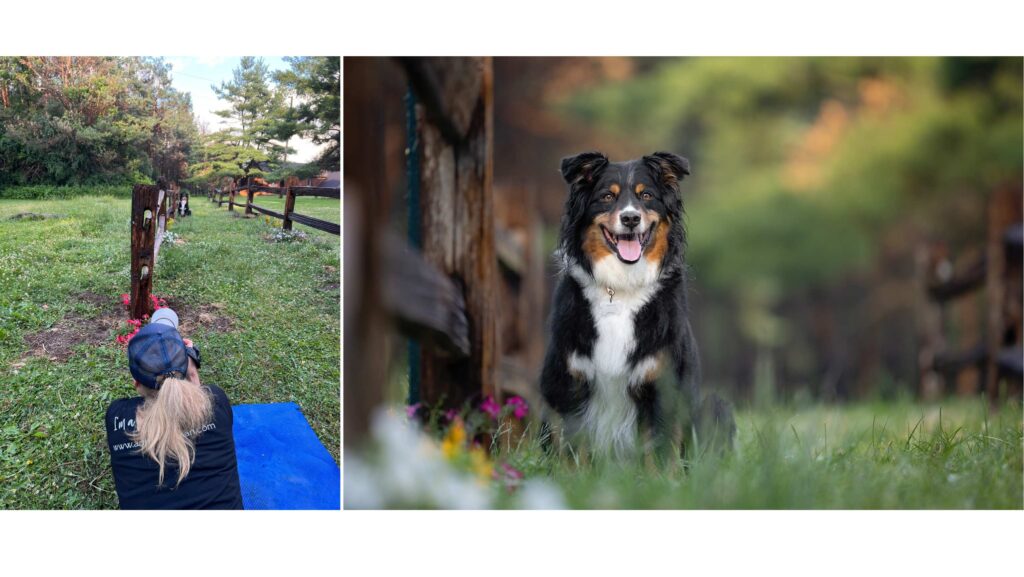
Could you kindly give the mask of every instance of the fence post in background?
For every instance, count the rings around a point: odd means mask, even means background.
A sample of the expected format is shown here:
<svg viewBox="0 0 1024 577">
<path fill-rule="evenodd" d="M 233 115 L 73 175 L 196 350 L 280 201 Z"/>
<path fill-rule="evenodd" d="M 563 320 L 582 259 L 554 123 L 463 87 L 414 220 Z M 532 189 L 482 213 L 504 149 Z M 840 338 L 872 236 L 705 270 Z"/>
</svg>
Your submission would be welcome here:
<svg viewBox="0 0 1024 577">
<path fill-rule="evenodd" d="M 386 120 L 386 108 L 374 92 L 353 87 L 380 86 L 387 78 L 384 68 L 369 59 L 343 58 L 344 93 L 343 122 L 349 142 L 361 142 L 359 146 L 347 146 L 343 149 L 345 172 L 344 201 L 345 236 L 344 249 L 345 272 L 349 275 L 343 285 L 344 381 L 347 385 L 343 413 L 346 462 L 353 450 L 358 449 L 368 436 L 372 414 L 384 403 L 388 384 L 390 319 L 382 303 L 382 278 L 384 271 L 381 226 L 372 226 L 374 215 L 388 214 L 391 202 L 385 165 L 386 149 L 379 132 Z"/>
<path fill-rule="evenodd" d="M 293 189 L 289 186 L 286 191 L 285 198 L 282 227 L 285 230 L 292 230 L 292 221 L 289 217 L 294 210 L 295 197 Z"/>
<path fill-rule="evenodd" d="M 246 181 L 247 193 L 247 198 L 245 210 L 245 215 L 252 215 L 253 213 L 252 209 L 253 199 L 254 193 L 252 187 L 252 177 L 247 177 Z"/>
<path fill-rule="evenodd" d="M 989 201 L 988 212 L 988 235 L 986 247 L 986 265 L 985 292 L 987 304 L 987 327 L 984 346 L 987 350 L 987 361 L 984 373 L 986 393 L 991 406 L 996 406 L 1000 398 L 1000 385 L 1004 376 L 999 361 L 1002 348 L 1012 345 L 1019 345 L 1020 321 L 1020 292 L 1011 288 L 1020 286 L 1019 268 L 1013 271 L 1014 279 L 1011 285 L 1008 273 L 1011 269 L 1007 256 L 1007 232 L 1010 226 L 1021 221 L 1023 209 L 1021 192 L 1018 187 L 1003 186 L 996 189 Z M 1016 315 L 1010 312 L 1016 307 Z M 1020 262 L 1018 255 L 1014 262 Z"/>
<path fill-rule="evenodd" d="M 492 189 L 492 61 L 488 58 L 418 58 L 401 61 L 416 96 L 416 125 L 420 159 L 420 201 L 423 256 L 442 271 L 462 289 L 469 328 L 469 357 L 454 360 L 437 351 L 424 349 L 420 357 L 421 397 L 424 403 L 431 404 L 444 400 L 446 406 L 457 407 L 476 395 L 499 395 L 495 383 L 498 348 L 494 300 L 499 288 L 494 240 L 494 219 Z"/>
<path fill-rule="evenodd" d="M 235 183 L 232 183 L 232 185 L 228 192 L 229 196 L 228 205 L 228 210 L 233 212 L 234 202 L 235 197 L 236 187 Z"/>
<path fill-rule="evenodd" d="M 131 217 L 131 267 L 130 318 L 139 319 L 152 313 L 150 298 L 155 258 L 155 242 L 159 216 L 159 186 L 138 184 L 133 187 Z"/>
</svg>

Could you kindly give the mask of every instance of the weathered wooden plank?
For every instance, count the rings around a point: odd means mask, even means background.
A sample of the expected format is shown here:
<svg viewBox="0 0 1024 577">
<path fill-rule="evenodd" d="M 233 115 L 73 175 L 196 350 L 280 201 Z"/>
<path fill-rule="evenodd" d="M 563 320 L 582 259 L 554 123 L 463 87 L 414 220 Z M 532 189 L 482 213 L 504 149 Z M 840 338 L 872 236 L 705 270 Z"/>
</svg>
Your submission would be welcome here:
<svg viewBox="0 0 1024 577">
<path fill-rule="evenodd" d="M 454 358 L 463 358 L 470 355 L 469 328 L 462 290 L 434 265 L 430 263 L 417 251 L 393 235 L 386 235 L 383 244 L 384 277 L 382 284 L 382 303 L 403 333 L 442 355 Z"/>
<path fill-rule="evenodd" d="M 469 330 L 470 357 L 455 360 L 431 350 L 423 351 L 421 366 L 421 397 L 424 402 L 435 403 L 443 399 L 449 406 L 457 406 L 473 396 L 496 394 L 495 373 L 497 349 L 496 316 L 493 303 L 497 288 L 491 167 L 492 127 L 491 60 L 484 58 L 429 58 L 403 62 L 421 104 L 417 104 L 417 129 L 420 142 L 422 236 L 424 257 L 451 278 L 464 294 Z"/>
<path fill-rule="evenodd" d="M 386 117 L 386 110 L 375 91 L 365 87 L 381 85 L 388 76 L 380 61 L 366 58 L 344 58 L 343 119 L 347 142 L 360 144 L 344 146 L 345 186 L 344 217 L 346 230 L 344 248 L 346 280 L 344 284 L 343 374 L 346 385 L 343 405 L 345 453 L 358 448 L 367 436 L 372 415 L 384 403 L 389 365 L 388 317 L 381 303 L 383 265 L 380 256 L 380 226 L 376 226 L 377 215 L 389 213 L 384 141 L 380 136 Z"/>
<path fill-rule="evenodd" d="M 294 213 L 290 213 L 288 218 L 292 221 L 297 222 L 306 226 L 332 234 L 340 235 L 340 224 L 305 215 Z"/>
<path fill-rule="evenodd" d="M 931 282 L 926 289 L 930 297 L 939 302 L 943 302 L 960 297 L 982 287 L 986 278 L 986 259 L 982 256 L 964 270 L 955 272 L 950 279 L 939 282 Z"/>
<path fill-rule="evenodd" d="M 295 196 L 308 196 L 340 199 L 340 188 L 322 187 L 307 187 L 295 186 L 290 188 L 293 192 Z"/>
<path fill-rule="evenodd" d="M 133 186 L 132 197 L 131 220 L 130 309 L 131 318 L 140 319 L 152 313 L 150 298 L 152 290 L 153 269 L 155 262 L 154 244 L 159 220 L 158 188 L 154 185 L 140 185 Z"/>
<path fill-rule="evenodd" d="M 484 58 L 399 58 L 400 62 L 406 71 L 411 85 L 425 108 L 429 122 L 438 128 L 444 138 L 450 143 L 458 143 L 469 139 L 469 133 L 476 118 L 476 110 L 480 103 L 480 96 L 485 90 L 484 82 L 490 82 L 491 60 Z"/>
<path fill-rule="evenodd" d="M 254 191 L 251 186 L 251 177 L 247 177 L 246 186 L 246 192 L 245 215 L 252 215 L 252 211 L 251 207 L 254 194 Z"/>
<path fill-rule="evenodd" d="M 283 217 L 283 222 L 282 227 L 286 230 L 292 230 L 292 221 L 290 217 L 294 210 L 295 196 L 291 187 L 289 187 L 286 192 Z"/>
<path fill-rule="evenodd" d="M 252 207 L 253 210 L 266 215 L 283 220 L 284 216 L 283 214 L 254 204 Z"/>
</svg>

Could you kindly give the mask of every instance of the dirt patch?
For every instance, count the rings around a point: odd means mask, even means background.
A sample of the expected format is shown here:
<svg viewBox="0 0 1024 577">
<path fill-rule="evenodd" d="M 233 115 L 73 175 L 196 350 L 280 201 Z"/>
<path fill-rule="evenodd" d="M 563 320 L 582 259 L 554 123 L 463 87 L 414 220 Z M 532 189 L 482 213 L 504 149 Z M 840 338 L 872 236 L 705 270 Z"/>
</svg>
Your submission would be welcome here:
<svg viewBox="0 0 1024 577">
<path fill-rule="evenodd" d="M 9 217 L 9 220 L 20 221 L 33 221 L 65 218 L 65 216 L 56 214 L 43 213 L 21 212 Z"/>
<path fill-rule="evenodd" d="M 118 330 L 126 327 L 127 312 L 116 297 L 106 296 L 87 291 L 74 296 L 79 301 L 85 301 L 95 306 L 98 310 L 86 315 L 72 313 L 66 316 L 49 329 L 26 335 L 25 341 L 29 349 L 26 357 L 39 357 L 65 363 L 74 353 L 74 348 L 83 345 L 92 347 L 112 344 Z M 186 337 L 199 328 L 215 332 L 227 332 L 233 329 L 233 321 L 223 313 L 225 306 L 219 303 L 190 306 L 176 299 L 166 299 L 168 305 L 176 311 L 180 320 L 179 331 Z"/>
<path fill-rule="evenodd" d="M 85 301 L 93 305 L 102 309 L 108 308 L 112 301 L 112 297 L 101 295 L 90 291 L 86 291 L 76 295 L 76 298 L 81 301 Z"/>
<path fill-rule="evenodd" d="M 41 357 L 60 362 L 66 361 L 74 353 L 74 348 L 80 345 L 95 347 L 112 342 L 114 333 L 125 324 L 127 314 L 115 297 L 109 297 L 86 291 L 75 296 L 76 300 L 88 302 L 100 309 L 88 315 L 73 313 L 66 316 L 51 328 L 27 335 L 25 341 L 29 348 L 28 356 Z"/>
<path fill-rule="evenodd" d="M 212 303 L 195 306 L 188 305 L 176 298 L 166 298 L 166 302 L 169 307 L 175 310 L 179 317 L 179 332 L 187 337 L 200 328 L 214 332 L 228 332 L 232 330 L 234 325 L 232 319 L 224 314 L 225 305 L 221 303 Z"/>
</svg>

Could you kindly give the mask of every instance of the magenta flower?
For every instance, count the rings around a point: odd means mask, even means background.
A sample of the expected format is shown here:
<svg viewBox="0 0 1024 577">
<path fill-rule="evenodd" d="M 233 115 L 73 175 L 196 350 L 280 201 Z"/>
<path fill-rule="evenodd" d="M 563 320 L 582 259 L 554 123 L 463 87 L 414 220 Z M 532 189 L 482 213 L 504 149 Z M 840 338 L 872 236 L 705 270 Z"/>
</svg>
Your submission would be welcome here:
<svg viewBox="0 0 1024 577">
<path fill-rule="evenodd" d="M 527 401 L 521 397 L 517 396 L 513 396 L 506 401 L 506 405 L 513 407 L 513 415 L 517 420 L 521 420 L 527 416 L 529 412 L 529 407 Z"/>
<path fill-rule="evenodd" d="M 415 403 L 417 404 L 410 405 L 406 407 L 406 412 L 407 418 L 411 419 L 415 418 L 416 415 L 421 406 L 421 403 Z"/>
<path fill-rule="evenodd" d="M 480 410 L 489 415 L 494 419 L 496 419 L 500 416 L 501 406 L 496 402 L 492 396 L 488 395 L 481 404 Z"/>
<path fill-rule="evenodd" d="M 444 416 L 447 422 L 453 422 L 459 415 L 459 410 L 452 408 L 445 411 Z"/>
<path fill-rule="evenodd" d="M 507 464 L 501 463 L 494 467 L 492 475 L 492 479 L 501 483 L 509 493 L 513 492 L 521 485 L 524 475 L 522 472 Z"/>
</svg>

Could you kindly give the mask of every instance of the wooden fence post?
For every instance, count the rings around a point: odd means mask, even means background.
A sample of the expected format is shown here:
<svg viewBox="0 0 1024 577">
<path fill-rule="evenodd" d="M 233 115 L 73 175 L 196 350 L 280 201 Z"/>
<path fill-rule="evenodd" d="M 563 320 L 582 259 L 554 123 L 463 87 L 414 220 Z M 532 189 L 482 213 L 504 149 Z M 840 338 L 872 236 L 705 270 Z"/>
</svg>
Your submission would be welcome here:
<svg viewBox="0 0 1024 577">
<path fill-rule="evenodd" d="M 381 66 L 378 61 L 367 58 L 345 58 L 343 62 L 345 83 L 343 87 L 343 122 L 349 142 L 361 142 L 360 146 L 346 146 L 343 150 L 345 167 L 344 206 L 345 231 L 344 256 L 346 280 L 343 284 L 344 297 L 343 332 L 345 398 L 342 404 L 344 418 L 345 462 L 352 452 L 361 448 L 369 434 L 371 417 L 385 402 L 388 385 L 389 358 L 394 355 L 389 345 L 392 322 L 382 303 L 384 264 L 382 257 L 383 226 L 374 226 L 375 215 L 388 214 L 391 207 L 384 140 L 378 136 L 387 119 L 387 107 L 382 105 L 379 95 L 364 87 L 384 85 L 390 72 L 398 82 L 399 71 Z"/>
<path fill-rule="evenodd" d="M 236 186 L 233 182 L 229 191 L 228 210 L 233 212 L 235 194 L 236 190 Z"/>
<path fill-rule="evenodd" d="M 291 213 L 294 211 L 295 197 L 292 187 L 288 186 L 286 191 L 282 226 L 283 230 L 292 230 L 292 221 L 290 218 Z"/>
<path fill-rule="evenodd" d="M 445 406 L 456 407 L 476 395 L 496 395 L 495 377 L 498 348 L 494 302 L 498 289 L 497 263 L 495 254 L 492 185 L 492 95 L 493 67 L 490 58 L 415 58 L 401 61 L 417 97 L 416 114 L 417 137 L 420 143 L 420 208 L 422 216 L 422 246 L 424 257 L 453 279 L 463 291 L 469 327 L 470 356 L 454 361 L 438 351 L 423 349 L 420 368 L 422 401 L 430 405 L 444 400 Z"/>
<path fill-rule="evenodd" d="M 140 185 L 133 186 L 132 197 L 131 240 L 131 269 L 130 318 L 139 319 L 152 313 L 150 298 L 155 258 L 155 242 L 159 219 L 159 187 L 155 185 Z"/>
<path fill-rule="evenodd" d="M 246 181 L 247 191 L 247 198 L 245 210 L 245 215 L 252 215 L 253 213 L 252 209 L 253 199 L 254 193 L 252 187 L 252 177 L 247 177 Z"/>
</svg>

